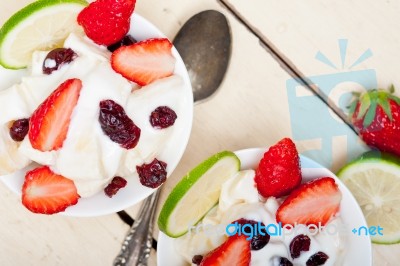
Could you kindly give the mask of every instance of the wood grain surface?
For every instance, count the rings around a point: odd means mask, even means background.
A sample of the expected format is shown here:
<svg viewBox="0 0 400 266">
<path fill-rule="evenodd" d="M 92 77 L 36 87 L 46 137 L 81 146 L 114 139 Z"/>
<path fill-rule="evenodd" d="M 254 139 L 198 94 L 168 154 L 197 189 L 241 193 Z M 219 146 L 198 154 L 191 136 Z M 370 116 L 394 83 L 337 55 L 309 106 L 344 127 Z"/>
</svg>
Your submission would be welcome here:
<svg viewBox="0 0 400 266">
<path fill-rule="evenodd" d="M 319 81 L 314 77 L 352 71 L 342 65 L 338 48 L 338 39 L 347 39 L 347 62 L 353 62 L 365 51 L 370 49 L 374 55 L 352 70 L 375 70 L 378 86 L 385 87 L 392 83 L 400 85 L 397 75 L 399 68 L 396 60 L 400 55 L 398 47 L 400 24 L 399 18 L 400 4 L 394 1 L 361 0 L 334 2 L 311 0 L 306 4 L 292 1 L 264 0 L 243 1 L 235 0 L 219 1 L 215 0 L 193 1 L 173 0 L 169 1 L 153 0 L 137 0 L 136 12 L 146 18 L 172 39 L 186 20 L 198 12 L 209 9 L 215 9 L 225 14 L 231 26 L 232 38 L 232 57 L 226 76 L 218 92 L 206 101 L 195 105 L 192 133 L 182 160 L 163 187 L 160 204 L 164 201 L 168 193 L 184 174 L 210 155 L 222 150 L 237 150 L 254 147 L 267 147 L 284 137 L 294 137 L 301 153 L 310 154 L 317 161 L 335 171 L 366 149 L 361 145 L 349 146 L 357 137 L 349 127 L 332 114 L 328 105 L 304 86 L 292 80 L 295 76 L 287 69 L 288 65 L 313 81 Z M 0 243 L 0 265 L 110 265 L 118 252 L 128 227 L 116 214 L 91 218 L 73 218 L 60 215 L 48 216 L 31 214 L 21 205 L 19 197 L 0 184 L 0 224 L 2 236 Z M 307 134 L 312 128 L 307 123 L 314 121 L 323 127 L 322 112 L 331 122 L 338 134 L 330 136 L 328 152 L 313 153 L 309 151 L 324 151 L 324 136 L 312 135 L 302 138 L 302 133 Z M 397 265 L 400 258 L 399 245 L 374 246 L 374 265 Z M 0 4 L 0 25 L 12 14 L 31 0 L 2 0 Z M 315 59 L 317 51 L 323 52 L 338 68 L 334 69 Z M 340 95 L 327 93 L 328 104 L 342 108 L 338 100 Z M 140 205 L 125 210 L 135 219 Z M 156 265 L 156 254 L 153 250 L 150 265 Z M 356 84 L 352 83 L 344 89 L 359 89 Z M 294 83 L 294 89 L 288 89 L 288 84 Z M 311 99 L 307 104 L 299 99 L 307 99 Z M 343 92 L 344 88 L 338 88 L 339 94 Z M 287 64 L 282 66 L 283 59 Z"/>
</svg>

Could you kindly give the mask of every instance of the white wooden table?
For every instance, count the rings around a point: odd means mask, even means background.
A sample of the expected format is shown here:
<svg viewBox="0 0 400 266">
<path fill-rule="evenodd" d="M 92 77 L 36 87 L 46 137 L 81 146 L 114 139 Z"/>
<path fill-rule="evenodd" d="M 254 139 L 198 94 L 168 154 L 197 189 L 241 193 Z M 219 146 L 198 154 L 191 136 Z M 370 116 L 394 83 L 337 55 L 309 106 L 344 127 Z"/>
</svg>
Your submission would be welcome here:
<svg viewBox="0 0 400 266">
<path fill-rule="evenodd" d="M 330 137 L 330 145 L 326 144 L 326 137 L 307 135 L 312 128 L 304 125 L 314 120 L 323 127 L 324 118 L 321 113 L 328 112 L 329 107 L 307 89 L 299 86 L 294 91 L 287 87 L 294 75 L 301 75 L 320 85 L 325 82 L 324 77 L 352 71 L 372 71 L 375 75 L 372 81 L 382 88 L 392 84 L 400 86 L 399 72 L 400 44 L 400 3 L 395 1 L 373 0 L 333 1 L 322 1 L 312 0 L 305 2 L 282 0 L 255 0 L 251 1 L 221 0 L 184 1 L 138 0 L 136 11 L 157 26 L 171 39 L 187 19 L 198 12 L 208 9 L 217 9 L 227 16 L 232 30 L 232 58 L 226 77 L 218 93 L 206 102 L 195 105 L 192 135 L 183 158 L 176 170 L 165 184 L 161 198 L 161 204 L 170 190 L 188 170 L 213 153 L 223 150 L 235 150 L 252 147 L 267 147 L 285 136 L 296 138 L 300 152 L 320 149 L 326 153 L 315 155 L 315 159 L 335 171 L 348 160 L 360 154 L 364 150 L 360 145 L 348 149 L 345 144 L 356 138 L 355 134 L 346 124 L 336 121 L 335 128 L 339 134 Z M 57 215 L 53 216 L 33 215 L 21 205 L 19 197 L 0 184 L 0 233 L 0 265 L 111 265 L 129 226 L 115 214 L 93 218 L 74 218 Z M 397 265 L 400 260 L 400 245 L 382 246 L 374 245 L 374 266 Z M 359 85 L 344 78 L 342 83 L 322 91 L 333 108 L 344 107 L 338 99 L 347 90 L 358 89 Z M 0 4 L 0 25 L 19 8 L 32 1 L 28 0 L 2 0 Z M 350 70 L 349 67 L 368 48 L 372 52 L 372 56 Z M 347 40 L 347 54 L 343 65 L 340 55 L 338 40 Z M 318 50 L 329 59 L 336 69 L 315 59 Z M 139 204 L 126 210 L 132 217 L 136 216 Z M 298 114 L 308 118 L 300 123 L 294 119 Z M 154 251 L 149 265 L 157 265 Z M 303 96 L 312 100 L 306 104 L 302 104 Z"/>
</svg>

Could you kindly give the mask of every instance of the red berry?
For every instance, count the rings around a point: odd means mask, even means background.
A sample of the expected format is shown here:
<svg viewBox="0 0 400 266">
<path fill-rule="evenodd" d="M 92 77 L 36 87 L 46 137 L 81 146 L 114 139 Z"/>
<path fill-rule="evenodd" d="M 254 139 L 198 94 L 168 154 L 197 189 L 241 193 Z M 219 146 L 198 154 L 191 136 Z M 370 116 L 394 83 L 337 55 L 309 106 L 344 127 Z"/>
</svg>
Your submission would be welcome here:
<svg viewBox="0 0 400 266">
<path fill-rule="evenodd" d="M 365 143 L 371 147 L 377 148 L 381 151 L 393 153 L 400 156 L 400 99 L 392 94 L 394 87 L 392 91 L 378 90 L 372 90 L 367 92 L 360 96 L 357 100 L 353 102 L 352 107 L 350 111 L 352 123 Z"/>
<path fill-rule="evenodd" d="M 172 54 L 172 44 L 168 39 L 163 38 L 159 39 L 150 39 L 133 44 L 129 46 L 123 46 L 112 53 L 111 62 L 113 70 L 126 78 L 142 86 L 146 85 L 158 79 L 170 76 L 173 74 L 175 66 L 175 59 Z"/>
<path fill-rule="evenodd" d="M 310 239 L 307 235 L 302 234 L 295 237 L 294 237 L 289 246 L 290 251 L 292 259 L 293 258 L 297 258 L 299 257 L 301 252 L 304 251 L 308 251 L 309 249 L 311 240 Z"/>
<path fill-rule="evenodd" d="M 200 265 L 201 261 L 202 261 L 203 257 L 202 255 L 195 255 L 194 257 L 193 255 L 192 262 L 193 264 Z"/>
<path fill-rule="evenodd" d="M 326 225 L 333 216 L 338 212 L 342 195 L 334 179 L 330 177 L 325 177 L 310 181 L 310 182 L 303 184 L 292 192 L 284 201 L 277 210 L 276 217 L 277 222 L 281 222 L 284 225 L 288 224 L 292 225 L 299 224 L 322 226 Z"/>
<path fill-rule="evenodd" d="M 325 263 L 329 258 L 329 256 L 323 252 L 317 252 L 309 258 L 306 262 L 306 266 L 315 266 L 324 265 Z"/>
<path fill-rule="evenodd" d="M 34 169 L 26 174 L 24 183 L 22 189 L 22 202 L 24 206 L 34 213 L 51 214 L 57 213 L 63 211 L 68 207 L 77 204 L 79 197 L 76 187 L 73 181 L 60 175 L 58 175 L 52 172 L 48 166 L 44 166 Z"/>
<path fill-rule="evenodd" d="M 136 0 L 98 0 L 90 4 L 80 12 L 77 19 L 79 24 L 84 28 L 86 35 L 96 43 L 102 45 L 111 45 L 118 42 L 128 33 L 130 26 L 130 18 L 134 10 Z"/>
<path fill-rule="evenodd" d="M 150 118 L 150 122 L 153 127 L 156 128 L 160 129 L 167 128 L 171 126 L 175 123 L 175 121 L 177 118 L 175 111 L 170 108 L 166 106 L 162 106 L 158 107 L 151 113 Z"/>
<path fill-rule="evenodd" d="M 68 48 L 58 48 L 49 52 L 46 57 L 43 63 L 42 69 L 44 74 L 50 74 L 54 71 L 60 69 L 62 65 L 67 64 L 73 61 L 77 56 L 77 55 L 72 49 Z"/>
<path fill-rule="evenodd" d="M 119 190 L 127 185 L 127 181 L 124 178 L 117 176 L 112 179 L 112 180 L 106 187 L 104 190 L 105 194 L 110 198 L 114 196 Z"/>
<path fill-rule="evenodd" d="M 152 162 L 148 164 L 144 164 L 141 166 L 136 166 L 137 170 L 140 180 L 141 184 L 147 187 L 153 188 L 157 188 L 158 187 L 163 183 L 164 183 L 167 177 L 167 173 L 166 169 L 167 165 L 165 162 L 160 161 L 155 158 Z"/>
<path fill-rule="evenodd" d="M 281 257 L 279 262 L 279 266 L 293 266 L 292 262 L 290 262 L 287 258 Z"/>
<path fill-rule="evenodd" d="M 250 244 L 251 250 L 259 250 L 265 247 L 268 243 L 270 239 L 270 236 L 263 227 L 262 231 L 258 228 L 257 227 L 257 232 L 255 233 L 250 241 Z M 254 229 L 257 224 L 259 223 L 257 221 L 244 219 L 245 218 L 242 218 L 238 220 L 231 223 L 234 224 L 236 221 L 238 224 L 245 225 L 251 225 Z M 244 231 L 249 234 L 251 233 L 250 229 L 248 228 L 244 228 Z M 260 226 L 265 226 L 264 223 L 260 222 Z M 263 235 L 258 231 L 260 231 L 265 235 Z"/>
<path fill-rule="evenodd" d="M 278 197 L 284 196 L 288 194 L 296 187 L 300 184 L 302 178 L 301 175 L 300 160 L 295 145 L 292 140 L 288 138 L 284 138 L 268 150 L 260 161 L 255 176 L 255 181 L 258 191 L 263 197 L 267 197 L 271 196 Z"/>
<path fill-rule="evenodd" d="M 118 143 L 122 147 L 126 149 L 130 149 L 134 148 L 137 144 L 139 140 L 141 132 L 140 128 L 136 126 L 132 120 L 127 116 L 123 107 L 112 100 L 102 100 L 100 104 L 99 122 L 104 133 L 114 142 Z"/>
<path fill-rule="evenodd" d="M 25 137 L 28 133 L 29 127 L 29 119 L 19 119 L 15 121 L 14 121 L 10 129 L 10 135 L 13 140 L 17 142 L 23 141 Z"/>
<path fill-rule="evenodd" d="M 213 266 L 217 265 L 222 266 L 246 266 L 250 265 L 251 254 L 250 245 L 248 241 L 246 240 L 246 236 L 242 235 L 235 235 L 230 237 L 221 245 L 215 249 L 206 254 L 200 264 L 200 266 Z"/>
<path fill-rule="evenodd" d="M 137 42 L 131 35 L 126 35 L 123 39 L 118 42 L 111 45 L 106 48 L 111 52 L 113 52 L 119 48 L 123 46 L 128 46 L 133 44 Z"/>
<path fill-rule="evenodd" d="M 67 135 L 72 113 L 79 99 L 82 83 L 80 79 L 69 79 L 60 85 L 33 113 L 30 119 L 29 132 L 29 139 L 33 148 L 42 151 L 47 151 L 56 150 L 62 147 L 64 141 Z"/>
</svg>

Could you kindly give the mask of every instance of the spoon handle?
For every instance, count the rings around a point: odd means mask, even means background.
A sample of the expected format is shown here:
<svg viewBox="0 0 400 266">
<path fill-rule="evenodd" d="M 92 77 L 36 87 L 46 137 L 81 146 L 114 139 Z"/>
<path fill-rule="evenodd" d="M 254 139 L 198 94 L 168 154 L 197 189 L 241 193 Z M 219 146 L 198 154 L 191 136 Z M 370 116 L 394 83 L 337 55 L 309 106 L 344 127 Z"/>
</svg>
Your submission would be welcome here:
<svg viewBox="0 0 400 266">
<path fill-rule="evenodd" d="M 161 189 L 159 189 L 145 200 L 141 206 L 140 210 L 138 215 L 139 219 L 135 221 L 135 222 L 127 234 L 124 241 L 122 245 L 121 251 L 115 259 L 113 265 L 116 266 L 147 266 L 147 261 L 150 255 L 152 244 L 153 222 L 157 203 L 160 193 Z"/>
</svg>

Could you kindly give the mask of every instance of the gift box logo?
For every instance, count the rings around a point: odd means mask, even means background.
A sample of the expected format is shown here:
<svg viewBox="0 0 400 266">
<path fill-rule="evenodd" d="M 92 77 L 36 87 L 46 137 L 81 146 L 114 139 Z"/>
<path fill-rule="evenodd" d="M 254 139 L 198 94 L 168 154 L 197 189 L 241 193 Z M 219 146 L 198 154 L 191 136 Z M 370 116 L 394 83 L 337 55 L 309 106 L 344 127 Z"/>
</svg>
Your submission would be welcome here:
<svg viewBox="0 0 400 266">
<path fill-rule="evenodd" d="M 344 125 L 344 123 L 319 97 L 303 86 L 298 79 L 289 79 L 286 83 L 289 107 L 292 138 L 299 143 L 307 141 L 316 143 L 315 148 L 300 152 L 310 158 L 329 168 L 336 168 L 334 159 L 337 155 L 339 149 L 342 154 L 345 149 L 345 156 L 347 161 L 362 153 L 366 148 L 355 133 L 348 127 Z M 348 67 L 346 67 L 346 62 L 347 40 L 342 39 L 337 42 L 339 42 L 340 55 L 342 64 L 340 68 L 335 65 L 322 52 L 317 52 L 315 59 L 335 69 L 337 73 L 311 76 L 307 77 L 312 86 L 316 86 L 323 95 L 324 95 L 344 112 L 348 112 L 348 107 L 352 98 L 352 91 L 356 90 L 360 91 L 372 88 L 377 88 L 377 81 L 375 69 L 351 70 L 373 55 L 370 49 L 366 50 L 359 58 Z"/>
</svg>

